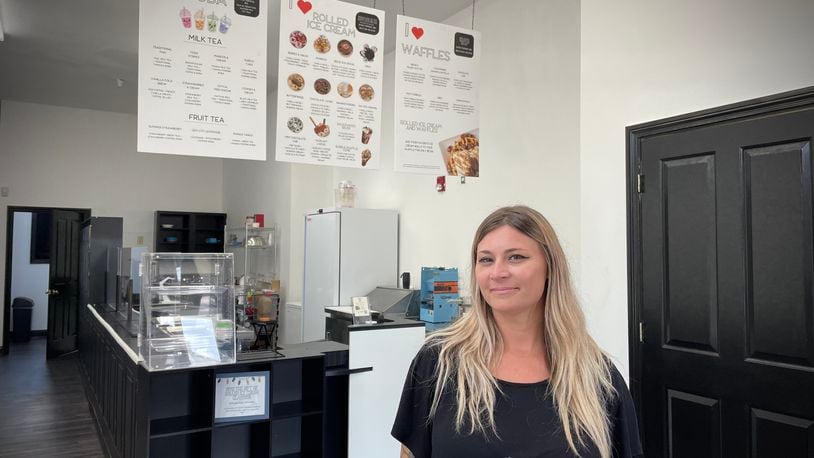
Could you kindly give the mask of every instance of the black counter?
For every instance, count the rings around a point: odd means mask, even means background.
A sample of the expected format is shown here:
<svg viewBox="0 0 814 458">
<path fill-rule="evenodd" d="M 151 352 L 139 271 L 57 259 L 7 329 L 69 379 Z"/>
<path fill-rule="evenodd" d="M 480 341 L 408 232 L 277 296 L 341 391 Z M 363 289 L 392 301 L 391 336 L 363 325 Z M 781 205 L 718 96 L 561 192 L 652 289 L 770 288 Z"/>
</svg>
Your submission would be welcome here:
<svg viewBox="0 0 814 458">
<path fill-rule="evenodd" d="M 283 355 L 252 353 L 250 358 L 231 364 L 149 372 L 139 361 L 135 325 L 109 309 L 82 307 L 79 337 L 80 367 L 85 384 L 85 390 L 108 457 L 179 457 L 206 456 L 221 457 L 282 456 L 347 456 L 347 380 L 348 346 L 336 342 L 322 341 L 286 346 L 278 352 Z M 214 382 L 217 374 L 268 371 L 271 376 L 269 399 L 269 419 L 223 424 L 214 422 Z"/>
<path fill-rule="evenodd" d="M 249 361 L 253 363 L 281 359 L 299 359 L 320 356 L 324 356 L 329 359 L 328 366 L 347 365 L 347 345 L 328 340 L 297 344 L 292 344 L 277 348 L 277 353 L 270 351 L 237 352 L 235 366 Z M 120 314 L 106 307 L 89 305 L 95 312 L 99 319 L 106 323 L 109 331 L 116 335 L 118 344 L 130 350 L 133 354 L 138 355 L 138 323 L 137 319 L 138 315 L 134 313 L 132 320 L 128 320 Z M 395 326 L 404 326 L 401 321 L 392 324 Z M 228 367 L 231 365 L 220 365 L 219 367 Z M 356 325 L 360 328 L 368 325 Z"/>
<path fill-rule="evenodd" d="M 426 332 L 429 333 L 442 329 L 452 323 L 430 323 L 411 318 L 407 318 L 403 313 L 389 314 L 379 314 L 379 312 L 373 312 L 373 323 L 357 324 L 353 324 L 352 319 L 352 314 L 348 311 L 351 307 L 326 307 L 325 311 L 328 315 L 326 318 L 326 334 L 327 338 L 341 344 L 347 345 L 349 341 L 349 332 L 392 328 L 415 327 L 424 327 Z"/>
</svg>

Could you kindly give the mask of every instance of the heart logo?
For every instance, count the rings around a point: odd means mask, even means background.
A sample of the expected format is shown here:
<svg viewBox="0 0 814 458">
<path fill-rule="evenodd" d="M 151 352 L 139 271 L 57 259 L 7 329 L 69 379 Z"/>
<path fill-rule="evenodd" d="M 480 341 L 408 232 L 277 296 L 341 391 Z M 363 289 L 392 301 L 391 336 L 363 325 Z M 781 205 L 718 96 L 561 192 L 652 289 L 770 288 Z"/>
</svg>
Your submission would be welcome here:
<svg viewBox="0 0 814 458">
<path fill-rule="evenodd" d="M 309 12 L 312 8 L 313 5 L 309 1 L 301 0 L 297 0 L 297 5 L 304 15 L 305 14 Z"/>
<path fill-rule="evenodd" d="M 416 39 L 420 39 L 423 35 L 424 34 L 424 30 L 423 28 L 414 26 L 411 30 L 412 34 L 414 35 Z"/>
</svg>

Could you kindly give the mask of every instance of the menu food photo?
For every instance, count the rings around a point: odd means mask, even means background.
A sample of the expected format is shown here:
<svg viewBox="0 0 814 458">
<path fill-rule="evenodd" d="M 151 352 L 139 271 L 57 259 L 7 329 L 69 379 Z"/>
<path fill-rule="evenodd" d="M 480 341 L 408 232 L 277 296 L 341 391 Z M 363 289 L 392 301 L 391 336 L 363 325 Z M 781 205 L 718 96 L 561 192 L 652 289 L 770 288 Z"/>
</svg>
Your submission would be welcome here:
<svg viewBox="0 0 814 458">
<path fill-rule="evenodd" d="M 395 171 L 439 175 L 476 177 L 480 175 L 479 158 L 479 74 L 481 39 L 480 32 L 400 15 L 397 19 L 395 61 L 395 112 L 394 117 Z"/>
<path fill-rule="evenodd" d="M 267 0 L 139 0 L 138 152 L 266 160 L 266 112 Z"/>
<path fill-rule="evenodd" d="M 381 155 L 381 126 L 383 74 L 384 11 L 332 0 L 283 0 L 281 5 L 276 144 L 275 159 L 279 161 L 359 168 L 378 169 Z"/>
</svg>

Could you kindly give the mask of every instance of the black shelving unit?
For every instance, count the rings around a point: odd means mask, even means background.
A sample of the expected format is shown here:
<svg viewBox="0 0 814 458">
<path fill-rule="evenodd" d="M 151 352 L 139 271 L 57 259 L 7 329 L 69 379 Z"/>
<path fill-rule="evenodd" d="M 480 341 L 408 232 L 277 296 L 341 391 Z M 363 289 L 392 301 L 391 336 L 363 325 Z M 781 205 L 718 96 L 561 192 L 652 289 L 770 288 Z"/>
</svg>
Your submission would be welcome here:
<svg viewBox="0 0 814 458">
<path fill-rule="evenodd" d="M 223 234 L 226 221 L 226 214 L 220 213 L 203 213 L 172 211 L 155 211 L 155 252 L 224 252 Z"/>
<path fill-rule="evenodd" d="M 322 436 L 325 368 L 322 356 L 299 359 L 287 359 L 220 368 L 209 368 L 185 371 L 142 373 L 142 383 L 150 385 L 149 434 L 149 457 L 171 456 L 204 456 L 232 458 L 263 456 L 322 456 Z M 217 373 L 251 372 L 269 371 L 271 379 L 269 419 L 232 423 L 214 423 L 213 381 Z"/>
<path fill-rule="evenodd" d="M 347 350 L 325 342 L 326 353 L 319 352 L 307 345 L 288 347 L 286 356 L 226 365 L 152 372 L 133 362 L 100 322 L 84 309 L 80 331 L 80 365 L 88 398 L 108 456 L 125 458 L 148 457 L 310 457 L 345 458 L 347 447 Z M 270 378 L 268 419 L 233 422 L 214 422 L 215 382 L 218 374 L 268 371 Z M 125 338 L 132 350 L 135 338 Z M 116 312 L 105 312 L 105 318 Z"/>
</svg>

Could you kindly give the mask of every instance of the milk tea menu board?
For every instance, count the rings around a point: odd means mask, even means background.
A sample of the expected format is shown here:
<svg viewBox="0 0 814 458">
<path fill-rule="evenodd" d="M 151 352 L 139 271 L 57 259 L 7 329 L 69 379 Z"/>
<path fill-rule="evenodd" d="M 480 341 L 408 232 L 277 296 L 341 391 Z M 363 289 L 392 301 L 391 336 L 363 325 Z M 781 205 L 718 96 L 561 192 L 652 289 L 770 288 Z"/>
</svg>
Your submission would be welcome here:
<svg viewBox="0 0 814 458">
<path fill-rule="evenodd" d="M 381 114 L 384 31 L 384 11 L 332 0 L 283 0 L 281 5 L 276 150 L 276 159 L 280 161 L 360 168 L 378 169 L 381 155 Z"/>
<path fill-rule="evenodd" d="M 479 176 L 479 118 L 478 97 L 479 89 L 480 33 L 469 29 L 464 29 L 399 15 L 397 19 L 395 70 L 395 171 L 440 175 Z"/>
<path fill-rule="evenodd" d="M 138 111 L 138 151 L 142 152 L 266 160 L 266 110 L 267 0 L 140 0 Z"/>
</svg>

